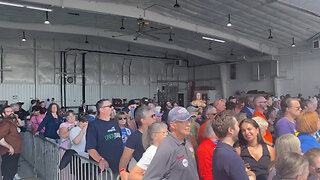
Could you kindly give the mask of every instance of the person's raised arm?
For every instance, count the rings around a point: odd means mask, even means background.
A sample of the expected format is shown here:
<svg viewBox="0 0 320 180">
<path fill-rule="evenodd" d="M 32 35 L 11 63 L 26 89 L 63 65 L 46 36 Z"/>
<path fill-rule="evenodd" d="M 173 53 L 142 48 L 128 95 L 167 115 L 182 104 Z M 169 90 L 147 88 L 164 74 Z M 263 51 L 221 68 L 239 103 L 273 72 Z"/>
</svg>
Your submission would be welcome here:
<svg viewBox="0 0 320 180">
<path fill-rule="evenodd" d="M 38 127 L 38 129 L 36 131 L 36 135 L 39 135 L 39 133 L 47 123 L 49 118 L 49 117 L 47 114 L 45 117 Z"/>
<path fill-rule="evenodd" d="M 142 180 L 143 178 L 143 176 L 145 172 L 145 170 L 136 165 L 131 169 L 131 170 L 128 177 L 128 180 Z"/>
<path fill-rule="evenodd" d="M 75 132 L 75 129 L 73 129 L 71 130 L 69 135 L 70 139 L 71 140 L 73 144 L 79 144 L 81 141 L 83 137 L 83 136 L 86 132 L 88 124 L 86 122 L 86 124 L 81 130 L 78 134 L 73 133 Z"/>
<path fill-rule="evenodd" d="M 134 151 L 135 150 L 127 147 L 126 146 L 121 157 L 119 165 L 119 170 L 121 178 L 121 180 L 127 180 L 129 174 L 126 170 L 126 168 L 132 157 L 132 155 Z"/>
</svg>

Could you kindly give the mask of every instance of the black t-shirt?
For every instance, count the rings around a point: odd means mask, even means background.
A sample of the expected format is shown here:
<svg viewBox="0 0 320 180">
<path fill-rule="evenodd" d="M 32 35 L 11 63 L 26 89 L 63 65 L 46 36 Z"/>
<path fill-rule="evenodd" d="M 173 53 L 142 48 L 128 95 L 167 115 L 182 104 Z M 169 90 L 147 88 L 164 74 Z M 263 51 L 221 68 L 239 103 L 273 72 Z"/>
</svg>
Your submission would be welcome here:
<svg viewBox="0 0 320 180">
<path fill-rule="evenodd" d="M 142 144 L 142 133 L 138 130 L 137 130 L 131 134 L 128 138 L 127 142 L 126 143 L 126 147 L 133 149 L 134 149 L 133 155 L 134 159 L 138 162 L 142 156 L 145 151 Z"/>
<path fill-rule="evenodd" d="M 123 150 L 123 146 L 121 130 L 118 125 L 114 120 L 107 121 L 99 119 L 95 119 L 93 122 L 89 123 L 88 128 L 86 134 L 86 144 L 85 151 L 89 150 L 90 149 L 94 149 L 108 162 L 110 167 L 113 172 L 114 173 L 118 172 L 120 158 L 121 158 Z"/>
</svg>

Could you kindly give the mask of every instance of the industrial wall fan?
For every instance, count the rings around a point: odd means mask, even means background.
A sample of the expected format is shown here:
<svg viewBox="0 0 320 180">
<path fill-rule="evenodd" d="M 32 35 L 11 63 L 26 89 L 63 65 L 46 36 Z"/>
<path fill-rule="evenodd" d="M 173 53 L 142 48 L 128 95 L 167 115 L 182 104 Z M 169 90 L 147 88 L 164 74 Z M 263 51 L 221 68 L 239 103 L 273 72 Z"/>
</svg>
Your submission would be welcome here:
<svg viewBox="0 0 320 180">
<path fill-rule="evenodd" d="M 138 40 L 139 37 L 144 36 L 150 37 L 154 39 L 158 40 L 162 39 L 157 35 L 165 34 L 170 35 L 170 39 L 172 35 L 176 35 L 172 32 L 173 27 L 172 26 L 160 27 L 151 26 L 150 23 L 142 18 L 138 18 L 137 21 L 137 26 L 136 30 L 132 29 L 131 29 L 128 27 L 124 26 L 124 18 L 122 18 L 121 21 L 121 25 L 119 29 L 125 33 L 122 33 L 117 35 L 113 35 L 114 38 L 125 36 L 133 36 L 133 40 Z M 165 30 L 169 30 L 170 31 L 165 31 Z"/>
</svg>

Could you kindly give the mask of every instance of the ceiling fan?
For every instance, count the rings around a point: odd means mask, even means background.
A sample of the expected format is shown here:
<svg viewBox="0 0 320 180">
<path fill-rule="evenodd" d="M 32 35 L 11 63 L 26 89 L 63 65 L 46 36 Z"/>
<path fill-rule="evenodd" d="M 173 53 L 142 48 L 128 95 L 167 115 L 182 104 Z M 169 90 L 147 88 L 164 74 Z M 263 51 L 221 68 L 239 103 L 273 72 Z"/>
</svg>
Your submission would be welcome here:
<svg viewBox="0 0 320 180">
<path fill-rule="evenodd" d="M 124 26 L 124 18 L 122 18 L 121 21 L 121 26 L 119 29 L 122 31 L 129 31 L 129 33 L 127 33 L 111 36 L 114 38 L 125 36 L 133 36 L 133 40 L 139 40 L 137 39 L 141 36 L 145 36 L 150 37 L 157 40 L 161 40 L 159 39 L 161 38 L 155 35 L 165 34 L 169 34 L 173 35 L 175 34 L 171 32 L 173 28 L 172 26 L 166 27 L 155 27 L 150 25 L 150 22 L 147 21 L 142 18 L 138 18 L 137 21 L 137 26 L 136 30 L 134 30 Z M 163 30 L 170 30 L 170 32 L 160 32 Z"/>
</svg>

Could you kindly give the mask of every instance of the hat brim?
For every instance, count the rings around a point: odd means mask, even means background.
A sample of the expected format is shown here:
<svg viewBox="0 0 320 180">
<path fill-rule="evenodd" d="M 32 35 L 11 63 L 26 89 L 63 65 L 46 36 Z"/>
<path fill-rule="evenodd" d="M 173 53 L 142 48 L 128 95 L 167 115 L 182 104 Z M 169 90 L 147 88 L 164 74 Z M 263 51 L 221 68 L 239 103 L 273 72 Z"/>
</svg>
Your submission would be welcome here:
<svg viewBox="0 0 320 180">
<path fill-rule="evenodd" d="M 190 118 L 192 117 L 196 117 L 196 115 L 192 114 L 187 114 L 189 115 L 182 116 L 178 119 L 172 120 L 175 121 L 186 121 Z"/>
</svg>

